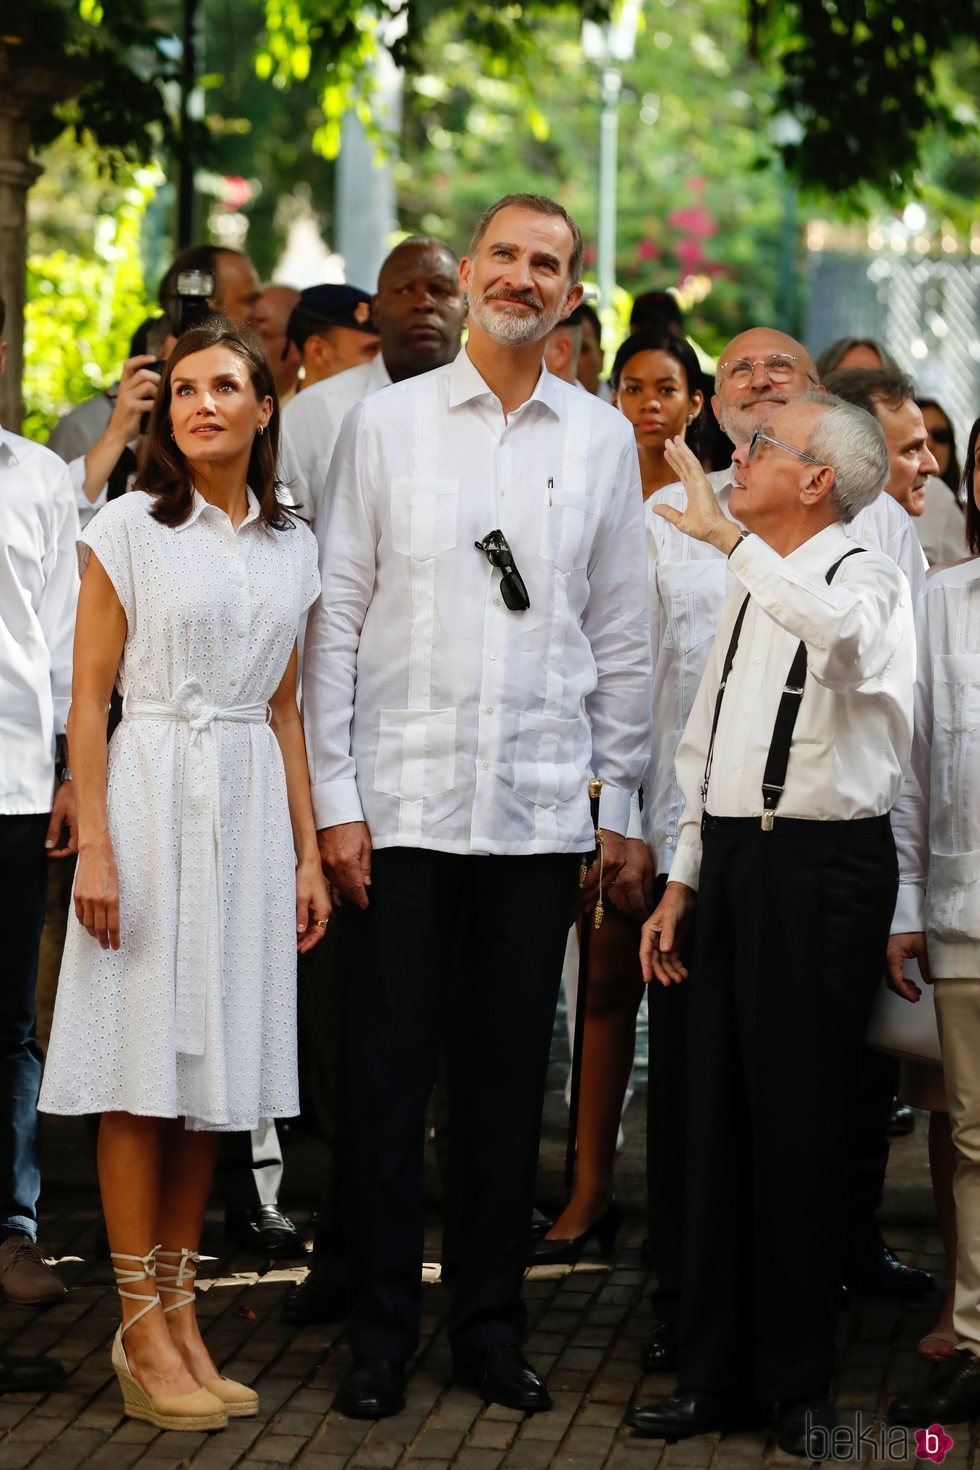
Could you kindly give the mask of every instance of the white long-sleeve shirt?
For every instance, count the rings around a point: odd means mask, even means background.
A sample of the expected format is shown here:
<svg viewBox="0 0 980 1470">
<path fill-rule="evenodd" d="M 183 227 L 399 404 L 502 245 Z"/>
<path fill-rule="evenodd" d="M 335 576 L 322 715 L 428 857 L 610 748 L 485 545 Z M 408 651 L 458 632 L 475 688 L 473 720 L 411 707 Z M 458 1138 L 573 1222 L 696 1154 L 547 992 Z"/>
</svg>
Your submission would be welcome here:
<svg viewBox="0 0 980 1470">
<path fill-rule="evenodd" d="M 48 446 L 68 464 L 81 528 L 85 528 L 96 512 L 106 503 L 107 483 L 102 486 L 95 500 L 90 500 L 84 491 L 85 471 L 85 456 L 107 428 L 113 412 L 118 384 L 114 384 L 108 391 L 96 395 L 73 408 L 58 421 L 48 438 Z"/>
<path fill-rule="evenodd" d="M 370 394 L 392 383 L 380 351 L 371 361 L 310 385 L 292 399 L 283 410 L 283 437 L 281 453 L 283 477 L 292 501 L 315 529 L 318 520 L 325 520 L 324 503 L 328 470 L 343 420 L 350 409 Z"/>
<path fill-rule="evenodd" d="M 675 771 L 675 756 L 710 654 L 722 607 L 737 578 L 722 552 L 681 532 L 653 511 L 656 504 L 685 509 L 686 493 L 679 482 L 654 493 L 646 506 L 653 656 L 653 738 L 650 768 L 644 781 L 643 834 L 653 851 L 658 872 L 668 873 L 675 853 L 683 802 Z M 882 493 L 843 530 L 853 544 L 884 552 L 904 571 L 914 599 L 925 580 L 925 565 L 911 518 L 892 497 Z M 727 515 L 732 483 L 730 467 L 707 475 L 721 507 Z"/>
<path fill-rule="evenodd" d="M 938 978 L 975 977 L 980 971 L 980 803 L 976 775 L 980 758 L 980 560 L 973 559 L 931 575 L 917 605 L 918 668 L 915 693 L 915 735 L 910 766 L 892 818 L 899 858 L 900 885 L 892 932 L 926 931 L 931 971 Z"/>
<path fill-rule="evenodd" d="M 700 867 L 702 810 L 718 817 L 760 817 L 763 810 L 762 783 L 782 690 L 800 640 L 807 644 L 808 672 L 792 741 L 785 788 L 775 816 L 821 821 L 869 817 L 888 813 L 898 796 L 911 747 L 911 709 L 916 657 L 914 624 L 908 580 L 888 556 L 870 552 L 847 557 L 829 586 L 825 574 L 855 543 L 834 523 L 783 558 L 756 535 L 738 544 L 728 561 L 739 582 L 724 604 L 716 639 L 677 754 L 677 778 L 685 804 L 670 878 L 696 889 Z M 722 704 L 705 807 L 700 795 L 716 698 L 735 620 L 747 592 L 750 598 Z"/>
<path fill-rule="evenodd" d="M 625 834 L 629 805 L 648 758 L 650 734 L 650 653 L 641 489 L 634 437 L 627 421 L 613 409 L 542 371 L 532 398 L 506 416 L 464 350 L 454 363 L 366 398 L 345 420 L 328 478 L 329 520 L 317 527 L 324 591 L 311 613 L 304 664 L 306 726 L 317 827 L 366 818 L 376 846 L 417 846 L 462 853 L 522 854 L 587 850 L 593 845 L 586 780 L 593 772 L 605 781 L 600 814 L 604 827 Z M 510 611 L 501 597 L 501 574 L 473 544 L 498 527 L 507 539 L 530 596 L 528 611 Z"/>
<path fill-rule="evenodd" d="M 51 809 L 56 736 L 64 733 L 70 696 L 72 648 L 78 581 L 75 547 L 80 528 L 67 466 L 54 452 L 0 428 L 0 815 L 41 814 Z"/>
</svg>

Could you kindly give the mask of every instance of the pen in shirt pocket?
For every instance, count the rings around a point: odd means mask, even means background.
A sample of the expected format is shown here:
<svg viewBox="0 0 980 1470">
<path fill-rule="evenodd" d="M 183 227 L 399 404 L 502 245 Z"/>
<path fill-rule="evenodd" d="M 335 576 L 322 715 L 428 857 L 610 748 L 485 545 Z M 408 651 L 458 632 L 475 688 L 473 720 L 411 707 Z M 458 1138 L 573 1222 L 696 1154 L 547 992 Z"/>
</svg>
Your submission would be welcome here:
<svg viewBox="0 0 980 1470">
<path fill-rule="evenodd" d="M 549 477 L 547 482 L 548 496 L 548 501 L 550 507 L 553 503 L 554 477 Z"/>
</svg>

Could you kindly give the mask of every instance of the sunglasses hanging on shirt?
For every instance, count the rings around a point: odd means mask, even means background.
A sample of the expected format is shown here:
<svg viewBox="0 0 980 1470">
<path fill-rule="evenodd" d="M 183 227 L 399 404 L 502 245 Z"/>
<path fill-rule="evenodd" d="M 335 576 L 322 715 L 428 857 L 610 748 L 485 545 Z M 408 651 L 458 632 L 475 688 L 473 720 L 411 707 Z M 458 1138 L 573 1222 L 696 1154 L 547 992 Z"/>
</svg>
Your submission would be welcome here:
<svg viewBox="0 0 980 1470">
<path fill-rule="evenodd" d="M 515 564 L 511 550 L 502 532 L 498 529 L 487 534 L 482 541 L 474 542 L 475 548 L 485 553 L 491 565 L 501 571 L 500 591 L 507 609 L 514 611 L 527 611 L 531 605 L 525 584 Z"/>
</svg>

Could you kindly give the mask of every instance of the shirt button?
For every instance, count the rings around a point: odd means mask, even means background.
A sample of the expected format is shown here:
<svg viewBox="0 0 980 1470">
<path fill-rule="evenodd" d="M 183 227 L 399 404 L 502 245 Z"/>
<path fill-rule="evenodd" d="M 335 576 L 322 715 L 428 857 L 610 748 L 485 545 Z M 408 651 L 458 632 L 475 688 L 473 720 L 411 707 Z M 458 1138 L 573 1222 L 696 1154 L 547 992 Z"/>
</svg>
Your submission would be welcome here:
<svg viewBox="0 0 980 1470">
<path fill-rule="evenodd" d="M 496 661 L 497 655 L 494 651 L 489 654 L 490 661 Z"/>
<path fill-rule="evenodd" d="M 755 657 L 753 661 L 757 666 L 762 663 L 762 657 Z"/>
<path fill-rule="evenodd" d="M 492 715 L 494 712 L 494 707 L 490 706 L 485 710 L 488 715 Z"/>
<path fill-rule="evenodd" d="M 482 764 L 482 768 L 485 772 L 490 770 L 490 763 L 485 760 Z"/>
<path fill-rule="evenodd" d="M 674 840 L 672 837 L 668 837 L 666 840 L 667 845 L 673 845 Z"/>
<path fill-rule="evenodd" d="M 239 680 L 232 678 L 229 682 L 229 688 L 233 689 L 237 688 Z"/>
<path fill-rule="evenodd" d="M 238 636 L 241 638 L 245 638 L 247 635 L 247 629 L 244 627 L 240 627 L 238 631 Z"/>
<path fill-rule="evenodd" d="M 501 599 L 497 598 L 493 598 L 493 604 L 496 608 L 501 606 Z"/>
</svg>

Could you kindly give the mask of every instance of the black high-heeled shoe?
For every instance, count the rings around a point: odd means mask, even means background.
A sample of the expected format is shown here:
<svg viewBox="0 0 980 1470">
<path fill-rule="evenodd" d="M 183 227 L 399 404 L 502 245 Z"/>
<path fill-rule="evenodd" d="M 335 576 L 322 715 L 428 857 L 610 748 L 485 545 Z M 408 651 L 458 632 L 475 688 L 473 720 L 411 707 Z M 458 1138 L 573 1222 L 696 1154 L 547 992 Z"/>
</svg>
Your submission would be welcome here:
<svg viewBox="0 0 980 1470">
<path fill-rule="evenodd" d="M 578 1236 L 570 1238 L 552 1238 L 544 1237 L 532 1242 L 529 1254 L 529 1265 L 575 1264 L 590 1240 L 595 1239 L 602 1254 L 608 1255 L 612 1252 L 623 1217 L 621 1208 L 614 1199 L 588 1230 Z"/>
</svg>

